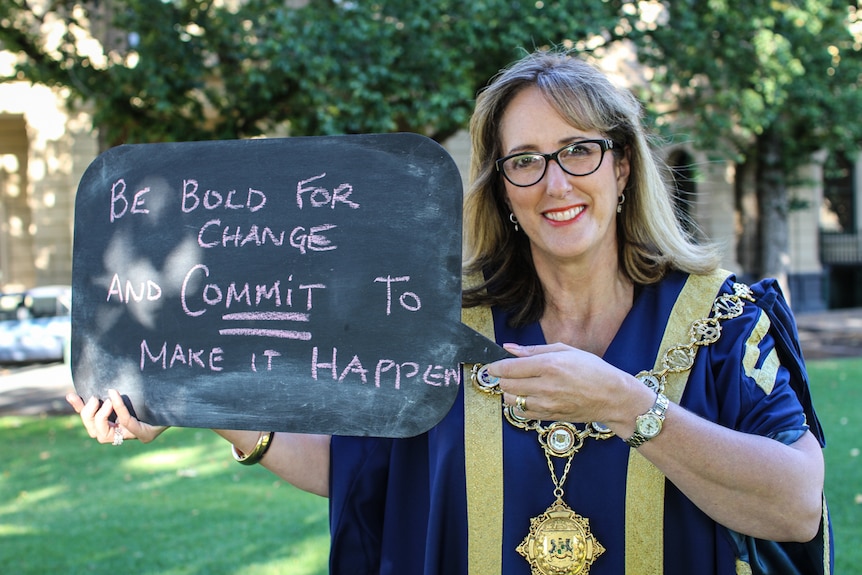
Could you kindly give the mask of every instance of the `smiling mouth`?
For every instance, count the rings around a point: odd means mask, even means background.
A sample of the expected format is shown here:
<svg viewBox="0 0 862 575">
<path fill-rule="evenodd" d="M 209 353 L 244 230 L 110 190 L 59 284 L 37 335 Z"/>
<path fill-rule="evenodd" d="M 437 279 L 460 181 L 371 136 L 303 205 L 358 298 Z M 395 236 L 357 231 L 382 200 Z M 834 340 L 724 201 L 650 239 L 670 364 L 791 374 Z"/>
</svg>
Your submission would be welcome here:
<svg viewBox="0 0 862 575">
<path fill-rule="evenodd" d="M 563 222 L 571 220 L 578 216 L 578 215 L 586 209 L 583 205 L 578 207 L 574 207 L 559 211 L 551 211 L 543 213 L 545 218 L 558 222 Z"/>
</svg>

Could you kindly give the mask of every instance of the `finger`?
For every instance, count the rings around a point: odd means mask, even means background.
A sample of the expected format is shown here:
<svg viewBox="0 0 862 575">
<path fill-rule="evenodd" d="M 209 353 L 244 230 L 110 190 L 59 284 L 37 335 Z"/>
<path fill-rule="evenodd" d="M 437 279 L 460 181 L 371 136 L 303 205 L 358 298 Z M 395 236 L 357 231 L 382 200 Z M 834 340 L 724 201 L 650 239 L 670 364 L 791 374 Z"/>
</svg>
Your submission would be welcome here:
<svg viewBox="0 0 862 575">
<path fill-rule="evenodd" d="M 525 356 L 523 357 L 506 358 L 487 365 L 488 373 L 494 377 L 500 378 L 498 382 L 501 388 L 516 382 L 513 380 L 521 380 L 541 376 L 543 372 L 543 365 L 546 361 L 539 357 Z"/>
<path fill-rule="evenodd" d="M 108 391 L 110 400 L 114 408 L 117 424 L 122 432 L 124 439 L 137 439 L 145 443 L 150 442 L 166 429 L 166 427 L 152 426 L 137 419 L 131 412 L 126 405 L 120 393 L 116 390 L 112 389 Z"/>
<path fill-rule="evenodd" d="M 503 393 L 503 400 L 505 405 L 514 408 L 515 415 L 524 416 L 531 407 L 527 404 L 536 398 L 528 396 L 520 395 L 512 393 Z"/>
<path fill-rule="evenodd" d="M 129 411 L 120 393 L 114 389 L 109 389 L 108 391 L 109 399 L 113 407 L 113 411 L 116 413 L 116 421 L 124 425 L 127 425 L 133 417 Z"/>
<path fill-rule="evenodd" d="M 81 411 L 79 412 L 82 422 L 90 437 L 96 438 L 98 433 L 95 422 L 96 414 L 99 408 L 100 404 L 99 400 L 95 397 L 91 397 L 86 403 L 82 405 Z"/>
<path fill-rule="evenodd" d="M 114 389 L 109 389 L 108 392 L 110 401 L 116 414 L 116 421 L 124 435 L 124 439 L 136 438 L 142 436 L 142 425 L 131 413 L 125 403 L 120 393 Z"/>
<path fill-rule="evenodd" d="M 528 357 L 572 349 L 571 347 L 562 343 L 545 344 L 539 345 L 525 346 L 514 343 L 504 343 L 503 348 L 516 357 Z"/>
<path fill-rule="evenodd" d="M 80 414 L 85 404 L 82 398 L 78 395 L 74 393 L 68 393 L 65 398 L 68 403 L 69 403 L 76 413 Z"/>
<path fill-rule="evenodd" d="M 102 443 L 109 443 L 113 441 L 115 424 L 110 421 L 110 416 L 114 413 L 113 404 L 109 401 L 103 401 L 95 415 L 94 422 L 94 426 L 97 434 L 96 439 Z"/>
</svg>

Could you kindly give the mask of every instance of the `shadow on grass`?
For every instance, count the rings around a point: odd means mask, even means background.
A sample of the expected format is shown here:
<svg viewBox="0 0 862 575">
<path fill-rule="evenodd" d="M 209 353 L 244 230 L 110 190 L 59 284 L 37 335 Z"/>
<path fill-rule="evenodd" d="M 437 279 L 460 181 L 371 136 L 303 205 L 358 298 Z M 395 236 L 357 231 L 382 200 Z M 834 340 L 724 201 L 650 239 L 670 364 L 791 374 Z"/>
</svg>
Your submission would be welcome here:
<svg viewBox="0 0 862 575">
<path fill-rule="evenodd" d="M 294 489 L 261 467 L 243 468 L 232 461 L 227 444 L 208 430 L 172 429 L 151 446 L 128 441 L 121 447 L 99 445 L 87 436 L 76 416 L 0 418 L 3 470 L 0 479 L 0 573 L 31 574 L 106 574 L 126 573 L 172 575 L 234 574 L 251 575 L 323 575 L 327 573 L 328 539 L 328 510 L 326 500 Z"/>
</svg>

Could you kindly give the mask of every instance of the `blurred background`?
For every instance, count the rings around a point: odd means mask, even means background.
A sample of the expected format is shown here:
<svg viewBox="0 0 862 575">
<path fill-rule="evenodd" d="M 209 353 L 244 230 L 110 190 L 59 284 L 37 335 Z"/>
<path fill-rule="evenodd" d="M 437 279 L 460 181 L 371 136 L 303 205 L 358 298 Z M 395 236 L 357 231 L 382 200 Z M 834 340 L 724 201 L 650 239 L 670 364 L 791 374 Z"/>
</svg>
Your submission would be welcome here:
<svg viewBox="0 0 862 575">
<path fill-rule="evenodd" d="M 109 147 L 128 143 L 404 131 L 422 133 L 446 145 L 466 176 L 470 147 L 465 133 L 476 92 L 501 68 L 534 47 L 565 47 L 602 67 L 643 99 L 648 122 L 664 137 L 656 144 L 672 170 L 680 216 L 694 235 L 722 242 L 726 247 L 725 267 L 750 280 L 768 276 L 780 278 L 796 311 L 862 306 L 862 203 L 859 199 L 862 98 L 862 21 L 857 2 L 831 0 L 734 2 L 586 0 L 554 2 L 511 0 L 454 1 L 240 0 L 6 0 L 0 7 L 0 290 L 18 292 L 31 287 L 70 283 L 74 201 L 79 178 L 91 161 Z"/>
<path fill-rule="evenodd" d="M 222 441 L 199 430 L 171 430 L 157 447 L 128 442 L 122 449 L 94 445 L 61 399 L 72 386 L 67 366 L 75 200 L 80 175 L 101 152 L 117 145 L 154 142 L 415 131 L 443 143 L 467 180 L 469 160 L 468 124 L 476 93 L 504 66 L 537 47 L 565 48 L 601 67 L 642 99 L 646 122 L 657 131 L 656 150 L 668 165 L 679 217 L 693 236 L 725 245 L 724 266 L 749 282 L 769 275 L 780 280 L 801 323 L 804 352 L 812 362 L 812 390 L 829 438 L 827 488 L 839 532 L 838 572 L 860 574 L 862 525 L 858 436 L 862 369 L 862 121 L 862 13 L 858 1 L 818 0 L 643 0 L 422 0 L 2 0 L 0 8 L 0 462 L 0 573 L 268 573 L 319 574 L 326 573 L 326 502 L 277 482 L 263 470 L 237 470 Z"/>
</svg>

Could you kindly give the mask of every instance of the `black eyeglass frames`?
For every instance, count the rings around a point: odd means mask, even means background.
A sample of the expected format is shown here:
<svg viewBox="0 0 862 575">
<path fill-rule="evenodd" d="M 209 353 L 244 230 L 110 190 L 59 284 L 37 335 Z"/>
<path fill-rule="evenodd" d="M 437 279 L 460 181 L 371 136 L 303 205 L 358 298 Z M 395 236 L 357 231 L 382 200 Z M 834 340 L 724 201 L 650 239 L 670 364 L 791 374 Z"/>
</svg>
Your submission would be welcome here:
<svg viewBox="0 0 862 575">
<path fill-rule="evenodd" d="M 556 161 L 563 171 L 572 176 L 585 176 L 593 173 L 599 169 L 606 151 L 615 147 L 612 139 L 589 139 L 571 143 L 550 154 L 545 154 L 537 152 L 519 152 L 496 160 L 495 165 L 497 170 L 512 184 L 519 187 L 527 187 L 538 183 L 544 176 L 547 170 L 548 162 L 552 160 Z"/>
</svg>

